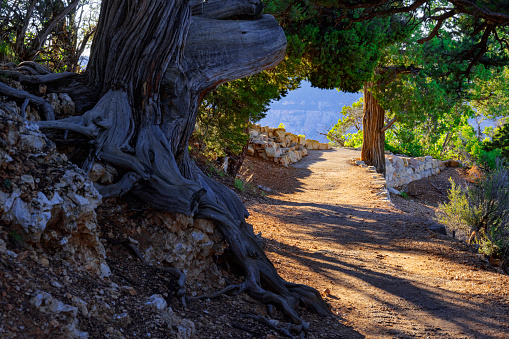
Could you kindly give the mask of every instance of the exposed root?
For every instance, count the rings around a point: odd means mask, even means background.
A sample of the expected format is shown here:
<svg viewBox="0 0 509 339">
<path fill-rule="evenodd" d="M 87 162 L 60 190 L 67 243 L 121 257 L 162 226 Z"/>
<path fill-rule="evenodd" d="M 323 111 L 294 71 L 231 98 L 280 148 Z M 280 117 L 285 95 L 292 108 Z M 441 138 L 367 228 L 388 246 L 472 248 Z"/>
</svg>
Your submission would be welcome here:
<svg viewBox="0 0 509 339">
<path fill-rule="evenodd" d="M 74 73 L 70 72 L 57 73 L 53 73 L 41 75 L 25 75 L 20 73 L 16 71 L 8 70 L 0 70 L 0 75 L 9 78 L 13 80 L 18 81 L 22 84 L 27 85 L 38 85 L 53 82 L 71 77 L 79 77 L 79 74 Z"/>
<path fill-rule="evenodd" d="M 136 129 L 131 108 L 126 93 L 121 91 L 110 91 L 102 97 L 95 107 L 78 118 L 71 118 L 53 122 L 41 122 L 40 127 L 46 129 L 68 129 L 89 136 L 94 142 L 94 156 L 126 171 L 126 175 L 114 185 L 106 186 L 98 186 L 104 197 L 113 197 L 124 194 L 129 190 L 153 207 L 173 213 L 179 213 L 212 220 L 228 241 L 230 247 L 244 269 L 246 278 L 244 282 L 238 285 L 231 285 L 218 292 L 194 298 L 215 298 L 226 293 L 239 294 L 245 292 L 255 299 L 267 304 L 277 306 L 295 325 L 289 330 L 306 334 L 309 325 L 296 313 L 299 303 L 322 314 L 332 314 L 316 289 L 302 285 L 289 283 L 280 277 L 261 247 L 250 225 L 244 221 L 248 213 L 236 195 L 227 188 L 205 177 L 201 171 L 190 173 L 189 178 L 183 177 L 173 155 L 171 145 L 159 126 L 154 123 L 146 122 Z M 171 269 L 179 281 L 178 295 L 185 304 L 185 274 L 177 270 Z M 132 243 L 128 245 L 143 262 L 143 257 Z M 195 170 L 196 166 L 184 164 L 191 171 Z"/>
<path fill-rule="evenodd" d="M 123 195 L 130 191 L 141 179 L 139 175 L 133 172 L 127 172 L 117 183 L 105 186 L 101 185 L 95 182 L 94 185 L 104 199 L 110 199 L 108 198 L 118 197 Z"/>
<path fill-rule="evenodd" d="M 248 285 L 244 281 L 244 283 L 234 285 L 230 285 L 225 288 L 224 289 L 209 295 L 203 295 L 195 297 L 191 297 L 190 299 L 192 300 L 205 299 L 213 299 L 218 297 L 224 294 L 228 293 L 232 291 L 236 291 L 231 295 L 238 295 L 242 293 L 247 289 Z"/>
<path fill-rule="evenodd" d="M 16 70 L 20 71 L 21 70 L 30 70 L 30 73 L 34 75 L 46 75 L 51 73 L 51 71 L 45 67 L 35 62 L 31 61 L 24 61 L 17 65 Z"/>
<path fill-rule="evenodd" d="M 278 327 L 276 321 L 265 318 L 266 317 L 252 315 L 248 314 L 244 314 L 243 317 L 253 319 L 258 321 L 264 324 L 277 331 L 283 335 L 290 338 L 294 338 L 294 337 L 290 332 L 289 330 L 282 328 Z M 297 329 L 292 326 L 291 327 L 292 331 Z M 301 331 L 297 332 L 300 333 Z"/>
<path fill-rule="evenodd" d="M 186 290 L 185 285 L 187 277 L 186 273 L 177 268 L 173 268 L 157 267 L 158 269 L 171 274 L 177 279 L 177 283 L 178 289 L 176 292 L 176 297 L 180 298 L 181 302 L 185 307 L 186 305 Z"/>
<path fill-rule="evenodd" d="M 95 138 L 97 135 L 97 130 L 94 128 L 80 125 L 73 122 L 69 122 L 64 119 L 54 121 L 39 121 L 35 122 L 39 127 L 41 129 L 62 130 L 66 130 L 75 132 L 83 135 L 91 139 Z"/>
<path fill-rule="evenodd" d="M 263 335 L 260 333 L 249 329 L 244 326 L 241 325 L 236 322 L 231 322 L 231 326 L 234 328 L 245 331 L 246 332 L 258 337 L 260 337 Z"/>
<path fill-rule="evenodd" d="M 44 99 L 31 94 L 25 91 L 15 89 L 1 82 L 0 83 L 0 93 L 7 96 L 22 100 L 28 99 L 31 103 L 38 107 L 44 113 L 46 120 L 55 120 L 53 107 Z"/>
<path fill-rule="evenodd" d="M 21 116 L 24 120 L 26 117 L 26 109 L 29 103 L 29 100 L 27 99 L 26 98 L 21 107 L 20 113 L 21 111 Z"/>
</svg>

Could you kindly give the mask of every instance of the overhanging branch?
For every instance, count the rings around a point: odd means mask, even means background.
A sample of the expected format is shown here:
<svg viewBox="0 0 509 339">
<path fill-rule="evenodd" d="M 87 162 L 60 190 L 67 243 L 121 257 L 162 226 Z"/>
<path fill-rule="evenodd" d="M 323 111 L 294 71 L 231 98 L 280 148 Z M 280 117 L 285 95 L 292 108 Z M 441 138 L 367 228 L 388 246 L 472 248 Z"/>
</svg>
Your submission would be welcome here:
<svg viewBox="0 0 509 339">
<path fill-rule="evenodd" d="M 439 16 L 433 17 L 431 17 L 431 19 L 435 19 L 438 21 L 434 28 L 428 36 L 417 41 L 418 43 L 422 44 L 432 39 L 436 36 L 438 35 L 439 31 L 443 24 L 445 20 L 452 17 L 456 14 L 456 10 L 452 10 L 450 11 L 445 13 Z"/>
<path fill-rule="evenodd" d="M 390 122 L 386 124 L 380 131 L 380 133 L 384 133 L 387 130 L 397 121 L 397 117 L 395 117 L 389 121 Z"/>
</svg>

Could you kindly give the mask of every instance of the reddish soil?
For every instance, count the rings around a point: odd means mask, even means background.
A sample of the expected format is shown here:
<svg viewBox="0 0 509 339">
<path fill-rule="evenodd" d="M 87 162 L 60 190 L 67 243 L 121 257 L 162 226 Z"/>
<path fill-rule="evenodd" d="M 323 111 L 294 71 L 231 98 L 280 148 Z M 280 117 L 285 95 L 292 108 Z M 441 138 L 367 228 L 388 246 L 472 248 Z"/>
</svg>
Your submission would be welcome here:
<svg viewBox="0 0 509 339">
<path fill-rule="evenodd" d="M 461 183 L 465 175 L 463 169 L 449 169 L 436 176 L 412 183 L 407 188 L 409 199 L 392 196 L 393 203 L 383 201 L 377 196 L 379 185 L 373 175 L 364 169 L 351 165 L 350 159 L 359 157 L 359 151 L 336 149 L 329 151 L 313 151 L 301 162 L 288 169 L 277 167 L 257 159 L 249 158 L 243 174 L 253 178 L 253 185 L 263 185 L 273 190 L 264 201 L 249 203 L 250 221 L 266 240 L 268 254 L 282 276 L 291 281 L 310 285 L 321 291 L 336 315 L 338 322 L 351 327 L 356 335 L 371 338 L 509 338 L 509 277 L 490 265 L 461 240 L 431 232 L 426 227 L 434 217 L 437 205 L 445 201 L 450 177 Z M 330 338 L 345 336 L 339 327 L 337 335 Z"/>
</svg>

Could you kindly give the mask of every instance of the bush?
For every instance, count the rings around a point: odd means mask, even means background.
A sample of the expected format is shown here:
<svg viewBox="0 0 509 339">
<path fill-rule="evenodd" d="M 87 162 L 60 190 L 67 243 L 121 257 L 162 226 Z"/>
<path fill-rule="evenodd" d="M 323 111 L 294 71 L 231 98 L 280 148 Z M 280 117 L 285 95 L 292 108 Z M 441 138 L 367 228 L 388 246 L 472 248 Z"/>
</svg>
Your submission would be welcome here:
<svg viewBox="0 0 509 339">
<path fill-rule="evenodd" d="M 452 187 L 449 194 L 449 202 L 439 207 L 439 221 L 454 229 L 467 229 L 471 234 L 469 243 L 476 242 L 479 246 L 479 252 L 491 256 L 503 258 L 505 262 L 509 262 L 509 169 L 498 161 L 494 170 L 489 171 L 472 186 L 463 192 L 459 186 L 452 182 Z"/>
<path fill-rule="evenodd" d="M 234 183 L 235 188 L 242 192 L 245 191 L 246 187 L 246 185 L 243 180 L 239 178 L 235 178 Z"/>
<path fill-rule="evenodd" d="M 451 188 L 448 195 L 449 203 L 439 205 L 438 221 L 446 225 L 453 230 L 458 230 L 469 231 L 470 229 L 467 220 L 470 212 L 466 193 L 462 189 L 460 185 L 457 185 L 450 177 Z"/>
<path fill-rule="evenodd" d="M 498 151 L 500 155 L 504 157 L 507 160 L 509 160 L 509 122 L 506 122 L 505 124 L 495 130 L 495 133 L 491 141 L 485 141 L 482 148 L 486 151 Z"/>
<path fill-rule="evenodd" d="M 353 148 L 361 147 L 363 143 L 363 131 L 361 130 L 354 133 L 349 133 L 345 134 L 345 139 L 344 146 L 347 147 L 355 147 Z"/>
</svg>

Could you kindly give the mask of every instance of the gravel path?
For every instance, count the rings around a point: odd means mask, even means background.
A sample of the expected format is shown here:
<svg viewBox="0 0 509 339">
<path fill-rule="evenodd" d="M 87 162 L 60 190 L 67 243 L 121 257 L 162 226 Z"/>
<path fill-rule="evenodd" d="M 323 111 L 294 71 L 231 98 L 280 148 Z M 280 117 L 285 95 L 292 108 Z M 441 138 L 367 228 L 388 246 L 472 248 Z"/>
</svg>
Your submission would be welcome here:
<svg viewBox="0 0 509 339">
<path fill-rule="evenodd" d="M 348 163 L 351 158 L 361 156 L 359 151 L 344 149 L 335 149 L 328 151 L 313 151 L 293 168 L 283 169 L 252 159 L 249 166 L 256 182 L 274 190 L 265 201 L 252 203 L 248 207 L 251 213 L 249 220 L 267 241 L 267 253 L 283 277 L 291 281 L 310 285 L 320 290 L 335 313 L 340 324 L 350 326 L 359 337 L 378 338 L 509 338 L 509 278 L 489 267 L 463 243 L 450 237 L 435 234 L 427 230 L 428 219 L 411 211 L 431 208 L 409 201 L 404 202 L 406 212 L 387 202 L 380 200 L 376 194 L 378 190 L 372 173 Z M 352 331 L 344 332 L 338 327 L 336 337 L 353 337 Z"/>
</svg>

